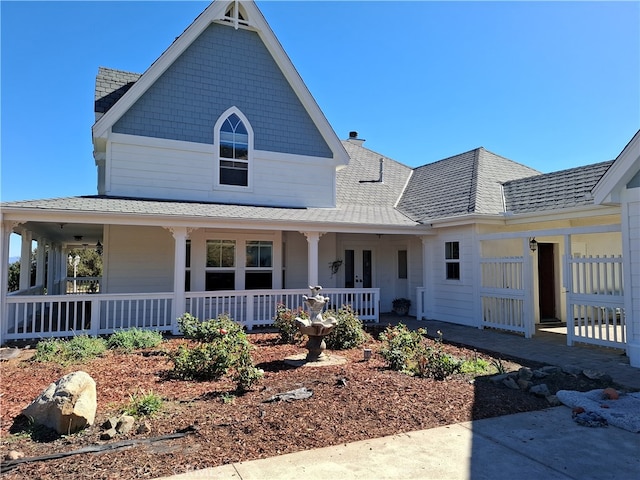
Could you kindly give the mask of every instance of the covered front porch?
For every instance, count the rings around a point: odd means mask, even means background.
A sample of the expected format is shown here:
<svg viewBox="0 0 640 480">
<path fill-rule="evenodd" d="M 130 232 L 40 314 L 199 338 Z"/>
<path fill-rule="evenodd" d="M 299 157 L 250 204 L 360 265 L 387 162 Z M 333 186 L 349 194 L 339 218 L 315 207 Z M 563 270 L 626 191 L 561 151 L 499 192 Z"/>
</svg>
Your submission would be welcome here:
<svg viewBox="0 0 640 480">
<path fill-rule="evenodd" d="M 266 230 L 229 228 L 173 226 L 36 222 L 15 223 L 4 221 L 2 257 L 8 263 L 9 235 L 18 232 L 22 241 L 20 289 L 7 294 L 7 277 L 3 275 L 2 308 L 2 341 L 71 336 L 81 334 L 102 335 L 126 328 L 148 328 L 177 333 L 177 318 L 186 313 L 205 319 L 227 314 L 249 330 L 272 324 L 279 302 L 293 309 L 303 306 L 302 295 L 310 293 L 306 285 L 323 285 L 322 294 L 330 298 L 329 308 L 337 309 L 349 304 L 364 322 L 379 322 L 380 312 L 390 311 L 391 300 L 396 296 L 411 297 L 422 271 L 411 263 L 412 258 L 420 265 L 419 239 L 405 234 Z M 99 249 L 104 261 L 104 274 L 100 277 L 73 277 L 68 253 L 75 248 Z M 398 269 L 393 275 L 401 278 L 395 283 L 388 271 Z M 235 248 L 234 261 L 224 257 Z M 227 282 L 224 288 L 216 288 L 215 282 Z M 266 287 L 260 288 L 254 282 L 267 282 Z M 257 252 L 258 260 L 249 257 Z"/>
</svg>

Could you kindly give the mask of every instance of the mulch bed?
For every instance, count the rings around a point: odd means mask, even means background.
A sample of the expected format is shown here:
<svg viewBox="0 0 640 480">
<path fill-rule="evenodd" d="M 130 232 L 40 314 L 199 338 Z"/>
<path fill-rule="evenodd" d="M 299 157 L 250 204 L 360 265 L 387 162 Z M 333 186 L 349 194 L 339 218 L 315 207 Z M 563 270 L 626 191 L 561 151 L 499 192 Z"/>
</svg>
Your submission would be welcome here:
<svg viewBox="0 0 640 480">
<path fill-rule="evenodd" d="M 125 354 L 112 351 L 85 364 L 64 367 L 49 363 L 36 363 L 27 358 L 32 350 L 25 350 L 19 357 L 0 363 L 0 454 L 3 459 L 9 450 L 22 451 L 27 458 L 73 451 L 89 446 L 123 443 L 123 448 L 22 464 L 3 474 L 2 479 L 128 479 L 155 478 L 230 463 L 250 460 L 450 424 L 545 408 L 549 405 L 545 399 L 494 384 L 485 376 L 476 377 L 461 375 L 442 381 L 416 378 L 388 370 L 378 353 L 381 343 L 371 340 L 366 346 L 374 351 L 371 361 L 364 361 L 362 349 L 334 353 L 348 358 L 347 364 L 318 368 L 285 366 L 284 358 L 305 351 L 302 345 L 281 345 L 275 333 L 250 334 L 255 364 L 265 370 L 265 376 L 252 391 L 234 397 L 234 384 L 225 379 L 214 382 L 175 381 L 168 374 L 174 364 L 163 353 L 189 341 L 177 338 L 168 339 L 160 349 Z M 52 382 L 75 370 L 87 371 L 97 383 L 98 410 L 94 426 L 77 434 L 63 437 L 42 432 L 31 436 L 25 433 L 26 422 L 19 412 Z M 121 414 L 132 395 L 152 391 L 166 400 L 161 413 L 147 420 L 151 432 L 142 434 L 132 433 L 108 441 L 100 440 L 100 426 L 108 417 Z M 561 374 L 545 379 L 553 393 L 559 389 L 584 391 L 602 387 L 601 383 L 576 376 Z M 305 387 L 313 391 L 311 398 L 289 402 L 264 402 L 275 394 Z M 483 358 L 490 362 L 493 356 L 460 346 L 443 344 L 444 350 L 458 358 Z M 530 362 L 502 360 L 508 370 L 513 371 Z M 178 438 L 154 440 L 180 431 L 189 433 Z"/>
</svg>

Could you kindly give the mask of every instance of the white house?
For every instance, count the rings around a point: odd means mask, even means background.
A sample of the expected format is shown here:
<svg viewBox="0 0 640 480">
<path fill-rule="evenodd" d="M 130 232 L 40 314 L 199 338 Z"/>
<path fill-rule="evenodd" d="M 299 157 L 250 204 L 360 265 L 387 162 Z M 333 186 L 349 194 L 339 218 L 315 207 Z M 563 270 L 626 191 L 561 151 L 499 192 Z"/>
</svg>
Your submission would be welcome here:
<svg viewBox="0 0 640 480">
<path fill-rule="evenodd" d="M 100 67 L 96 81 L 95 122 L 92 131 L 98 182 L 98 194 L 77 197 L 2 203 L 0 239 L 3 265 L 7 265 L 9 234 L 18 232 L 23 242 L 22 257 L 28 259 L 35 241 L 40 248 L 35 282 L 23 270 L 19 292 L 7 293 L 7 274 L 2 275 L 0 316 L 2 340 L 70 335 L 74 332 L 100 334 L 132 326 L 176 331 L 176 318 L 186 311 L 204 319 L 225 312 L 248 327 L 271 323 L 278 301 L 295 308 L 309 285 L 321 285 L 334 306 L 350 303 L 365 321 L 376 321 L 398 296 L 412 299 L 412 315 L 473 326 L 499 328 L 534 336 L 536 324 L 548 320 L 568 322 L 567 343 L 580 342 L 626 348 L 635 366 L 640 366 L 640 291 L 638 273 L 638 134 L 617 160 L 546 174 L 480 148 L 413 169 L 366 148 L 355 131 L 339 140 L 254 3 L 217 0 L 210 5 L 142 75 Z M 67 294 L 67 250 L 84 244 L 102 250 L 104 269 L 97 294 Z"/>
</svg>

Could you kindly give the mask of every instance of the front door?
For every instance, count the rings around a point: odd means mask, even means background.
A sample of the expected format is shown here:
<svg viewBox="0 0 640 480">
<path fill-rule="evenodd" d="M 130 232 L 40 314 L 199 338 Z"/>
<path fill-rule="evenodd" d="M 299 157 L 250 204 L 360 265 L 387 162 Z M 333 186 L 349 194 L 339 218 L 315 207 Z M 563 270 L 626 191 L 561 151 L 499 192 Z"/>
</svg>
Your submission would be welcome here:
<svg viewBox="0 0 640 480">
<path fill-rule="evenodd" d="M 345 249 L 345 288 L 372 288 L 373 283 L 372 274 L 372 250 L 368 249 Z"/>
<path fill-rule="evenodd" d="M 557 321 L 556 316 L 556 302 L 555 275 L 554 244 L 550 243 L 538 243 L 538 280 L 539 302 L 540 318 L 542 322 L 552 322 Z"/>
<path fill-rule="evenodd" d="M 355 248 L 347 248 L 345 251 L 345 288 L 373 288 L 373 252 L 371 249 Z M 370 293 L 366 293 L 361 296 L 359 294 L 355 294 L 351 302 L 356 312 L 361 315 L 369 315 L 373 313 L 373 295 Z"/>
</svg>

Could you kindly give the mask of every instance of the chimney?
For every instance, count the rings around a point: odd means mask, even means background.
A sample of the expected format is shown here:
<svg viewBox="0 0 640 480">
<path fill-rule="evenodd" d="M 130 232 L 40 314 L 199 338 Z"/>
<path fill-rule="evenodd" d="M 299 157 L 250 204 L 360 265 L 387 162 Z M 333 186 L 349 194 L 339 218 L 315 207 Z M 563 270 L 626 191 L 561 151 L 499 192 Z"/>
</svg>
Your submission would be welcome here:
<svg viewBox="0 0 640 480">
<path fill-rule="evenodd" d="M 359 146 L 363 146 L 362 145 L 365 141 L 365 139 L 359 139 L 358 136 L 358 132 L 356 131 L 350 131 L 348 141 Z"/>
</svg>

